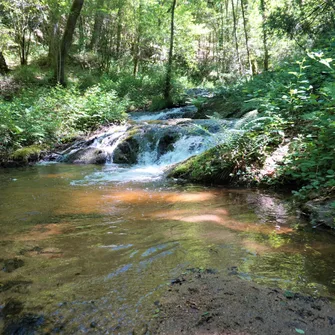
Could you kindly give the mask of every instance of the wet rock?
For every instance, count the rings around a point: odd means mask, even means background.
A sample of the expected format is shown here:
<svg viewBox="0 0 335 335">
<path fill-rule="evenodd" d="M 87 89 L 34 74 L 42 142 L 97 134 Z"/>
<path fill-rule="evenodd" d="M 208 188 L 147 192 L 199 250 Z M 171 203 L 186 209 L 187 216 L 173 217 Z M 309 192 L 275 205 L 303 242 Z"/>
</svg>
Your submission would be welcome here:
<svg viewBox="0 0 335 335">
<path fill-rule="evenodd" d="M 333 205 L 335 201 L 334 197 L 326 199 L 320 199 L 312 200 L 303 205 L 303 210 L 311 217 L 313 225 L 325 225 L 332 228 L 335 228 L 335 209 Z"/>
<path fill-rule="evenodd" d="M 168 134 L 164 136 L 159 140 L 158 149 L 158 158 L 168 152 L 173 151 L 174 147 L 173 144 L 179 139 L 179 135 L 177 134 Z"/>
<path fill-rule="evenodd" d="M 24 266 L 24 261 L 20 259 L 8 259 L 3 262 L 4 264 L 3 268 L 1 269 L 5 272 L 10 273 L 23 266 Z"/>
<path fill-rule="evenodd" d="M 3 332 L 4 335 L 19 335 L 34 334 L 38 327 L 40 327 L 44 322 L 44 317 L 42 316 L 31 314 L 26 314 L 19 318 L 12 318 L 8 320 L 6 320 L 5 325 Z"/>
<path fill-rule="evenodd" d="M 55 153 L 51 153 L 51 154 L 46 155 L 44 158 L 45 161 L 50 162 L 55 162 L 61 160 L 61 157 L 63 157 L 59 154 Z"/>
<path fill-rule="evenodd" d="M 95 322 L 91 322 L 90 327 L 92 328 L 96 328 L 97 327 L 97 323 Z"/>
<path fill-rule="evenodd" d="M 183 108 L 182 109 L 182 113 L 183 113 L 182 117 L 185 118 L 189 118 L 193 119 L 198 111 L 197 107 L 193 105 L 189 105 L 191 106 L 187 106 Z"/>
<path fill-rule="evenodd" d="M 238 267 L 234 266 L 228 269 L 229 270 L 228 275 L 237 275 L 239 274 L 238 269 Z"/>
<path fill-rule="evenodd" d="M 181 284 L 186 281 L 185 280 L 184 278 L 175 278 L 177 279 L 173 279 L 171 282 L 171 285 L 177 285 L 175 284 L 183 285 Z"/>
<path fill-rule="evenodd" d="M 138 142 L 135 138 L 131 137 L 125 140 L 119 144 L 117 148 L 115 149 L 113 157 L 113 162 L 117 164 L 136 164 L 138 160 L 139 147 L 139 143 Z"/>
<path fill-rule="evenodd" d="M 71 154 L 66 155 L 63 159 L 63 162 L 77 164 L 96 164 L 98 165 L 105 164 L 107 160 L 107 156 L 106 152 L 105 152 L 100 149 L 98 149 L 89 147 L 87 148 L 83 148 Z"/>
</svg>

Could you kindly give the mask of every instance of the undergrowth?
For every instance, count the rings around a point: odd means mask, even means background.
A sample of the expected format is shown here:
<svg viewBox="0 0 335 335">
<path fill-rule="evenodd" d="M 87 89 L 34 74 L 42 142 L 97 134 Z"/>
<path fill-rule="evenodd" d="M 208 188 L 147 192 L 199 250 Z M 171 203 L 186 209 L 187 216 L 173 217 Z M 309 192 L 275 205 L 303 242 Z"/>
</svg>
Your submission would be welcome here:
<svg viewBox="0 0 335 335">
<path fill-rule="evenodd" d="M 227 170 L 227 162 L 223 165 L 219 163 L 224 159 L 233 163 L 229 173 L 231 180 L 237 179 L 251 182 L 256 180 L 256 165 L 284 141 L 290 143 L 290 150 L 283 163 L 278 167 L 274 176 L 260 181 L 278 187 L 284 187 L 288 186 L 295 189 L 294 193 L 297 199 L 302 201 L 321 195 L 333 194 L 335 189 L 335 73 L 333 65 L 335 54 L 335 39 L 331 39 L 320 49 L 307 53 L 304 58 L 284 63 L 281 68 L 275 71 L 261 74 L 243 82 L 219 89 L 217 99 L 219 108 L 215 109 L 214 117 L 226 117 L 227 115 L 244 116 L 241 126 L 246 132 L 238 139 L 217 147 L 215 154 L 206 160 L 195 160 L 189 168 L 202 174 L 210 174 L 214 177 L 212 181 Z M 254 155 L 258 159 L 251 159 Z"/>
</svg>

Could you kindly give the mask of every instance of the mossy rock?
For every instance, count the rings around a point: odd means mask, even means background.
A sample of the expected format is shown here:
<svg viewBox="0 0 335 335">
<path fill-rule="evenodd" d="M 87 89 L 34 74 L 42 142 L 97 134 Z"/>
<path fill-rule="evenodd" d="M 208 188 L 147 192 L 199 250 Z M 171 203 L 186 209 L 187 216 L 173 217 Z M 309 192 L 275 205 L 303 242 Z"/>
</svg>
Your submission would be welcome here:
<svg viewBox="0 0 335 335">
<path fill-rule="evenodd" d="M 17 150 L 12 154 L 11 159 L 16 162 L 23 163 L 33 163 L 38 161 L 41 157 L 42 149 L 41 147 L 36 145 L 32 145 L 32 146 L 25 147 Z"/>
<path fill-rule="evenodd" d="M 232 179 L 230 175 L 234 170 L 235 166 L 234 162 L 225 159 L 224 154 L 219 147 L 215 147 L 197 156 L 191 158 L 186 161 L 175 166 L 172 171 L 168 174 L 168 177 L 185 179 L 191 181 L 195 182 L 210 183 L 218 183 L 225 184 L 230 183 Z"/>
</svg>

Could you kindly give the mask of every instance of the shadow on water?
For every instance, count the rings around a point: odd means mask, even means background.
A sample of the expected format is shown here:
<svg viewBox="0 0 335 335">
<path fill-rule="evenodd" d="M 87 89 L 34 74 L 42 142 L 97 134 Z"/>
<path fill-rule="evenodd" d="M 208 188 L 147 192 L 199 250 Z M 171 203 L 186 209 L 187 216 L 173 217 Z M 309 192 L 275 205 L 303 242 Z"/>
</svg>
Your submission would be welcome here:
<svg viewBox="0 0 335 335">
<path fill-rule="evenodd" d="M 334 235 L 311 229 L 297 215 L 280 195 L 251 190 L 235 190 L 187 185 L 181 186 L 163 180 L 142 182 L 100 182 L 95 180 L 97 174 L 102 174 L 110 167 L 76 166 L 66 166 L 61 164 L 13 171 L 0 174 L 0 256 L 0 326 L 5 334 L 98 332 L 103 331 L 126 333 L 139 326 L 154 314 L 155 305 L 167 284 L 188 268 L 210 268 L 223 273 L 229 269 L 238 268 L 238 275 L 244 279 L 308 294 L 334 297 L 335 291 Z"/>
</svg>

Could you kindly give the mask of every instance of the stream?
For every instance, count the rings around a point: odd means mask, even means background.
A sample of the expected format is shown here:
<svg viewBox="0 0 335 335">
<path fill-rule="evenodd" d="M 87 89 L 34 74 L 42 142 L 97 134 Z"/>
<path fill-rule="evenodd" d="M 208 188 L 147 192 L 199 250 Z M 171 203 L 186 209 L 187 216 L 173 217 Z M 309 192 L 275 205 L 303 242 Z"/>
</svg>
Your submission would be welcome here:
<svg viewBox="0 0 335 335">
<path fill-rule="evenodd" d="M 129 334 L 153 316 L 160 297 L 172 280 L 188 269 L 213 269 L 224 273 L 237 266 L 240 278 L 269 286 L 316 296 L 335 298 L 335 248 L 334 237 L 331 233 L 311 228 L 298 214 L 285 195 L 257 190 L 201 186 L 166 179 L 163 174 L 167 167 L 213 146 L 240 131 L 237 120 L 191 120 L 192 107 L 148 114 L 135 113 L 127 125 L 116 126 L 77 143 L 64 151 L 33 167 L 0 171 L 0 296 L 0 334 L 75 334 L 80 333 Z M 98 163 L 94 164 L 71 164 L 67 163 Z"/>
</svg>

